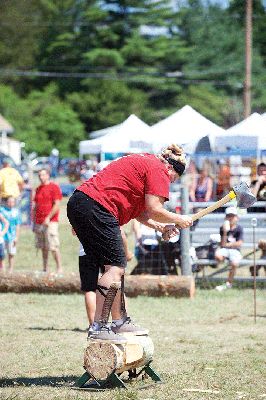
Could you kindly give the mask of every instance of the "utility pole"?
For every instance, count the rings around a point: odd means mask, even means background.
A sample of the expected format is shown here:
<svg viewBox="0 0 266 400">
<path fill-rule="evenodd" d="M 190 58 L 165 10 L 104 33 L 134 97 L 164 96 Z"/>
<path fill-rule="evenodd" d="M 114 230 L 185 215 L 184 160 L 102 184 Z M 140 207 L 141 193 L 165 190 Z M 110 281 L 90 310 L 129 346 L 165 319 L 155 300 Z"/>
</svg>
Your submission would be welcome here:
<svg viewBox="0 0 266 400">
<path fill-rule="evenodd" d="M 191 261 L 189 250 L 190 252 L 190 230 L 191 229 L 187 228 L 185 229 L 181 229 L 180 233 L 181 255 L 181 267 L 182 275 L 189 276 L 193 275 L 192 274 L 192 270 Z M 188 215 L 189 213 L 189 198 L 188 189 L 184 181 L 184 179 L 182 179 L 181 194 L 181 208 L 182 214 L 184 214 Z"/>
<path fill-rule="evenodd" d="M 247 118 L 251 113 L 251 84 L 252 62 L 252 0 L 246 0 L 246 17 L 245 40 L 245 72 L 244 95 L 244 118 Z"/>
</svg>

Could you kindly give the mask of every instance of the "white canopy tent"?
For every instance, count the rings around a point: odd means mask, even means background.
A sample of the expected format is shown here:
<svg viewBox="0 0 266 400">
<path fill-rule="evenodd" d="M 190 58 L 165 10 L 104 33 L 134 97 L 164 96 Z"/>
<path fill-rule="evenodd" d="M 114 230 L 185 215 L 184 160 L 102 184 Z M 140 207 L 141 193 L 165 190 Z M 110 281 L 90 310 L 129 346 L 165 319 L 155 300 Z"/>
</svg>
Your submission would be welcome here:
<svg viewBox="0 0 266 400">
<path fill-rule="evenodd" d="M 105 135 L 114 131 L 118 129 L 121 125 L 122 124 L 117 124 L 119 125 L 116 125 L 99 130 L 95 131 L 93 131 L 90 133 L 90 137 L 91 139 L 95 139 Z"/>
<path fill-rule="evenodd" d="M 115 153 L 133 153 L 148 152 L 152 151 L 152 141 L 151 128 L 136 116 L 132 114 L 122 123 L 113 127 L 110 132 L 96 139 L 81 141 L 79 147 L 80 158 L 82 158 L 84 154 L 92 154 Z"/>
<path fill-rule="evenodd" d="M 9 137 L 7 136 L 14 132 L 14 129 L 12 125 L 1 115 L 0 116 L 0 151 L 9 156 L 12 157 L 16 164 L 20 164 L 21 162 L 21 147 L 22 143 L 21 142 L 16 140 Z"/>
<path fill-rule="evenodd" d="M 194 153 L 199 140 L 205 137 L 211 137 L 214 135 L 222 135 L 226 131 L 203 116 L 191 107 L 187 105 L 165 119 L 152 126 L 151 129 L 153 134 L 154 150 L 155 152 L 160 151 L 162 147 L 172 143 L 176 143 L 182 145 L 186 152 L 190 154 Z"/>
<path fill-rule="evenodd" d="M 228 151 L 229 149 L 236 150 L 234 149 L 247 150 L 266 150 L 266 118 L 257 113 L 253 113 L 253 114 L 244 120 L 232 127 L 227 130 L 224 135 L 215 138 L 215 146 L 216 150 L 219 149 L 219 151 Z"/>
</svg>

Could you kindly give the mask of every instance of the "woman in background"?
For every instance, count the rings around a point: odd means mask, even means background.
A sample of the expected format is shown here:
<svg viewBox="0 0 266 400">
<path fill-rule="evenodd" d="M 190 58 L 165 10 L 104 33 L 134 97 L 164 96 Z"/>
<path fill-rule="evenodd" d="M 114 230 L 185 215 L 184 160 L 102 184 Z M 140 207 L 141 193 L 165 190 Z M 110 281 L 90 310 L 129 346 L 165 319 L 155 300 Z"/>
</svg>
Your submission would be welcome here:
<svg viewBox="0 0 266 400">
<path fill-rule="evenodd" d="M 213 186 L 213 180 L 209 175 L 207 167 L 198 170 L 198 176 L 192 183 L 190 191 L 190 201 L 197 202 L 207 202 L 211 200 L 212 200 Z"/>
</svg>

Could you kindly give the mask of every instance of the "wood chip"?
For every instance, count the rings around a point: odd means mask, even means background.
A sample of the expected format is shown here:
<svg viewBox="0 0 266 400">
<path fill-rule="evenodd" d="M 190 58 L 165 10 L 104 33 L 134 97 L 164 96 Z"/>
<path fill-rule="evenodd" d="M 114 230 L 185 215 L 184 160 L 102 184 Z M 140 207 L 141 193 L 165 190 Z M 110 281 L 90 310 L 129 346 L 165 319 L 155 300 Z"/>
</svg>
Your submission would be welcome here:
<svg viewBox="0 0 266 400">
<path fill-rule="evenodd" d="M 207 393 L 218 394 L 221 392 L 217 390 L 206 389 L 202 389 L 192 388 L 191 389 L 187 388 L 183 388 L 182 390 L 188 392 L 194 392 Z"/>
</svg>

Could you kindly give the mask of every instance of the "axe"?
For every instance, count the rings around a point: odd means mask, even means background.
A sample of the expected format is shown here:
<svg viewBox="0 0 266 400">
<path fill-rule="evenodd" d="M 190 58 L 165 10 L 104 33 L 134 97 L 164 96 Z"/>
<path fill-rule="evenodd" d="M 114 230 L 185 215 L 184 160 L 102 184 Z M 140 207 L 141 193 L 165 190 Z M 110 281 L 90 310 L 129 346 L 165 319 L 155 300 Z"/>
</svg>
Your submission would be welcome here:
<svg viewBox="0 0 266 400">
<path fill-rule="evenodd" d="M 191 216 L 193 221 L 193 222 L 212 212 L 232 200 L 236 198 L 237 202 L 237 206 L 240 208 L 248 208 L 256 202 L 256 198 L 250 189 L 246 182 L 240 182 L 239 184 L 234 186 L 227 195 L 210 206 L 196 213 Z M 165 232 L 162 236 L 163 240 L 168 240 Z"/>
<path fill-rule="evenodd" d="M 192 215 L 192 220 L 195 221 L 206 215 L 207 215 L 232 200 L 236 198 L 237 202 L 237 206 L 240 208 L 248 208 L 252 206 L 255 202 L 256 198 L 250 189 L 246 182 L 242 182 L 237 185 L 233 186 L 233 187 L 227 195 L 210 206 Z"/>
</svg>

